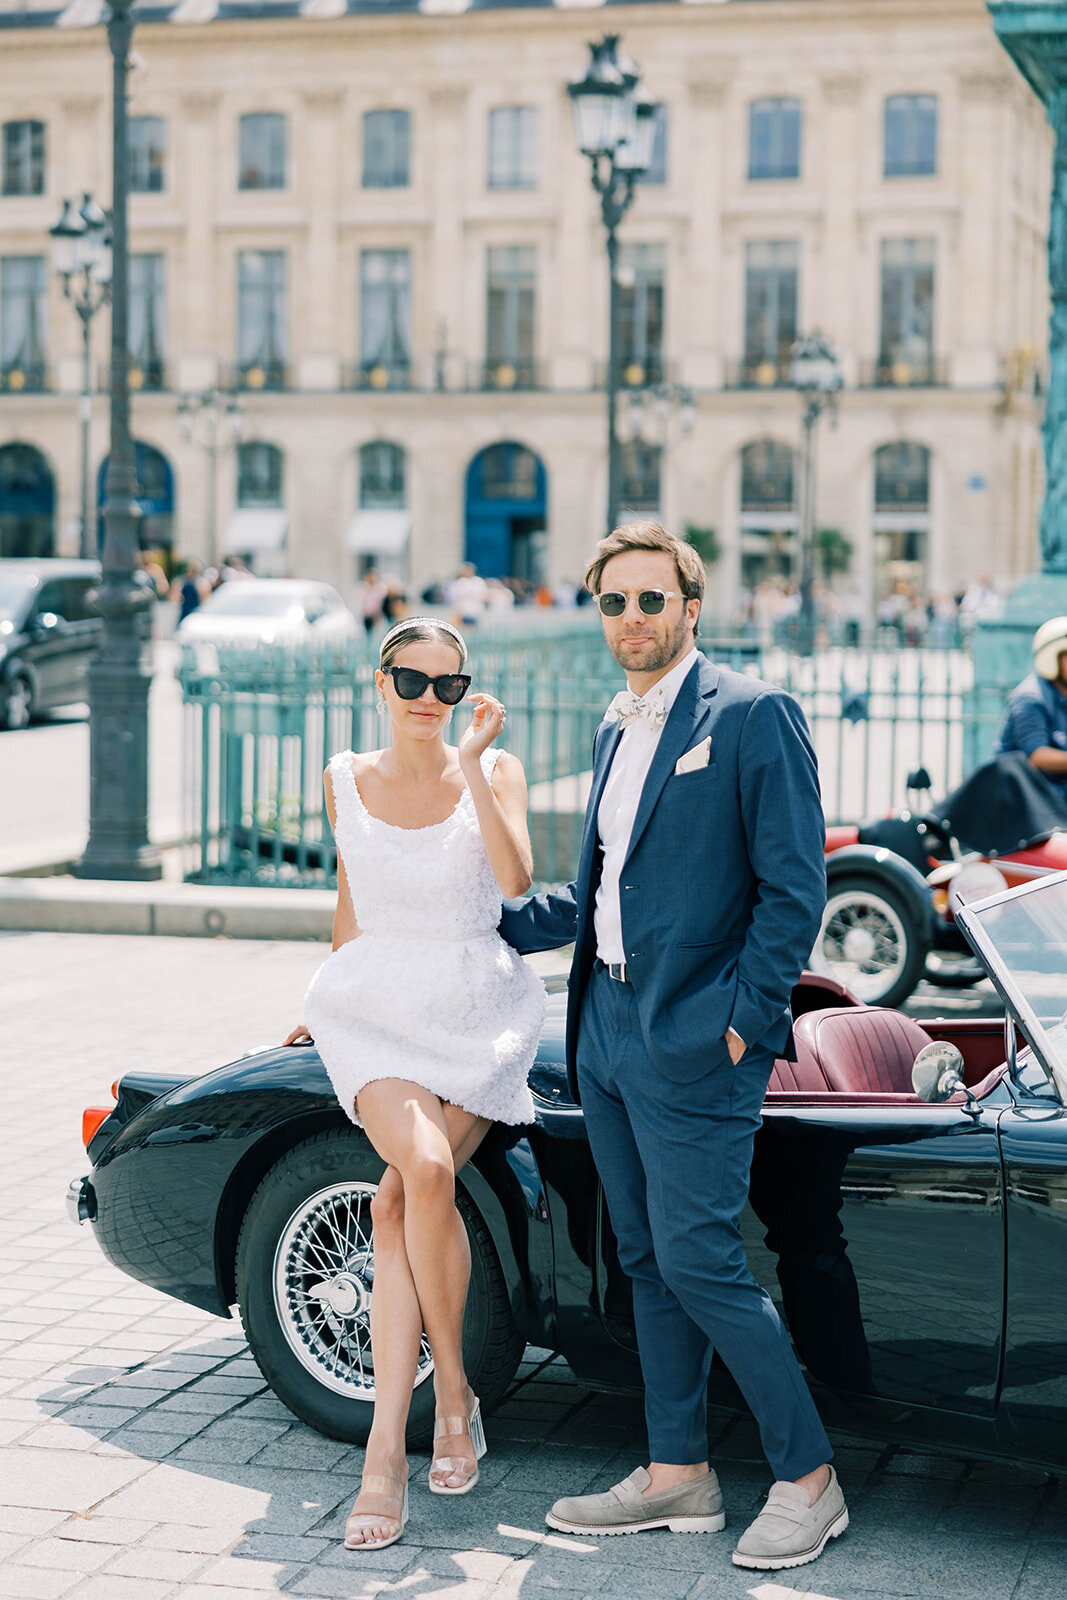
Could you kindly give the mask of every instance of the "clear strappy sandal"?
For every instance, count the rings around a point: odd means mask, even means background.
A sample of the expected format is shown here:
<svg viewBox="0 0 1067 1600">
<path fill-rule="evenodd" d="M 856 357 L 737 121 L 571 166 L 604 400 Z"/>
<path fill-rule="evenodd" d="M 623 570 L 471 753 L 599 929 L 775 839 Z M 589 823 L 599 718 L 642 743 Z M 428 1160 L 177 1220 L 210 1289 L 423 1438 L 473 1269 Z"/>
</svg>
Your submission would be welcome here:
<svg viewBox="0 0 1067 1600">
<path fill-rule="evenodd" d="M 472 1490 L 479 1478 L 478 1462 L 486 1453 L 487 1448 L 478 1398 L 473 1396 L 468 1416 L 439 1416 L 435 1418 L 434 1439 L 447 1435 L 467 1433 L 471 1439 L 475 1460 L 473 1466 L 467 1458 L 442 1457 L 434 1456 L 429 1469 L 428 1486 L 434 1494 L 453 1496 L 464 1495 Z M 439 1476 L 454 1477 L 460 1474 L 466 1474 L 462 1482 L 454 1487 L 433 1481 L 435 1472 Z"/>
<path fill-rule="evenodd" d="M 401 1507 L 399 1516 L 380 1513 L 350 1513 L 346 1523 L 344 1544 L 346 1549 L 375 1551 L 383 1549 L 397 1542 L 404 1533 L 409 1517 L 408 1481 L 370 1473 L 362 1478 L 359 1494 L 375 1494 L 391 1500 Z M 395 1524 L 395 1532 L 383 1539 L 352 1541 L 349 1534 L 356 1531 L 381 1527 L 387 1524 Z"/>
</svg>

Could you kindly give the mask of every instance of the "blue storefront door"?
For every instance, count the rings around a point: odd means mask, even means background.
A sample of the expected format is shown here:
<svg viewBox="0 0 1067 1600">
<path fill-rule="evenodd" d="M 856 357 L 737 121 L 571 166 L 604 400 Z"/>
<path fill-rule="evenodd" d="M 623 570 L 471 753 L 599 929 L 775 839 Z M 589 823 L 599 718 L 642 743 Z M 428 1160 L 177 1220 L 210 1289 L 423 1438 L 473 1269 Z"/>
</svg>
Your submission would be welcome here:
<svg viewBox="0 0 1067 1600">
<path fill-rule="evenodd" d="M 543 580 L 543 551 L 547 509 L 546 473 L 542 461 L 525 447 L 512 441 L 490 446 L 474 457 L 467 471 L 464 556 L 484 577 L 516 577 L 535 583 Z"/>
</svg>

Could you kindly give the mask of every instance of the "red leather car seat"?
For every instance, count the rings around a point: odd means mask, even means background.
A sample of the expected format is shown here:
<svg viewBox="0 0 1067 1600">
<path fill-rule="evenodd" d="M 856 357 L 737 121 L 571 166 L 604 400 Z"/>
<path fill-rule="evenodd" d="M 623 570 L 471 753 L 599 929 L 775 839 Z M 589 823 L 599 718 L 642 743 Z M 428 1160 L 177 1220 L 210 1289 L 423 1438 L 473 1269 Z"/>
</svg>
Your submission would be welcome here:
<svg viewBox="0 0 1067 1600">
<path fill-rule="evenodd" d="M 794 1085 L 772 1079 L 772 1088 L 828 1089 L 840 1093 L 914 1093 L 911 1076 L 914 1059 L 931 1038 L 919 1024 L 898 1011 L 884 1008 L 854 1007 L 811 1012 L 797 1019 L 794 1029 L 799 1062 L 789 1065 L 799 1081 Z"/>
</svg>

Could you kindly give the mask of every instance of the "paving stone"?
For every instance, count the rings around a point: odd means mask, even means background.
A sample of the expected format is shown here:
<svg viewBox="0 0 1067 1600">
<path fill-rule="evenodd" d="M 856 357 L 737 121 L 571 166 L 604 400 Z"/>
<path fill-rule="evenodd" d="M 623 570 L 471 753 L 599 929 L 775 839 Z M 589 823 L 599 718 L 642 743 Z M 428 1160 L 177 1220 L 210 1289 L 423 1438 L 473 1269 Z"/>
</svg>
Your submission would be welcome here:
<svg viewBox="0 0 1067 1600">
<path fill-rule="evenodd" d="M 127 1577 L 117 1576 L 109 1572 L 86 1580 L 70 1591 L 70 1600 L 163 1600 L 174 1593 L 174 1583 L 169 1580 L 158 1581 L 137 1577 Z"/>
<path fill-rule="evenodd" d="M 166 1389 L 136 1385 L 131 1381 L 139 1375 L 132 1373 L 127 1381 L 119 1384 L 101 1386 L 92 1392 L 90 1402 L 92 1406 L 120 1409 L 137 1409 L 142 1410 L 166 1398 L 170 1391 Z"/>
<path fill-rule="evenodd" d="M 227 1551 L 245 1536 L 243 1527 L 187 1527 L 180 1524 L 162 1524 L 154 1527 L 144 1538 L 143 1547 L 164 1550 L 172 1550 L 207 1555 L 217 1555 Z"/>
<path fill-rule="evenodd" d="M 20 1566 L 0 1565 L 0 1596 L 9 1597 L 13 1600 L 54 1600 L 69 1591 L 75 1578 L 70 1572 L 48 1569 L 37 1569 Z"/>
<path fill-rule="evenodd" d="M 301 1436 L 294 1438 L 286 1435 L 273 1439 L 255 1454 L 255 1465 L 262 1467 L 275 1467 L 293 1469 L 306 1468 L 325 1470 L 335 1467 L 350 1454 L 350 1448 L 343 1443 L 318 1436 L 312 1438 Z"/>
<path fill-rule="evenodd" d="M 279 1589 L 297 1577 L 304 1563 L 281 1562 L 234 1555 L 214 1562 L 200 1573 L 198 1580 L 201 1584 L 244 1589 Z"/>
<path fill-rule="evenodd" d="M 231 1410 L 240 1401 L 238 1396 L 206 1393 L 198 1387 L 184 1390 L 170 1396 L 159 1404 L 158 1408 L 159 1413 L 176 1412 L 201 1414 L 207 1417 L 220 1416 Z"/>
<path fill-rule="evenodd" d="M 233 1469 L 226 1480 L 168 1463 L 142 1470 L 138 1481 L 112 1495 L 103 1508 L 110 1515 L 204 1527 L 261 1524 L 256 1531 L 283 1533 L 304 1533 L 338 1506 L 338 1489 L 327 1475 L 306 1473 L 285 1474 L 248 1467 Z"/>
<path fill-rule="evenodd" d="M 120 1551 L 120 1545 L 55 1537 L 34 1542 L 33 1548 L 20 1558 L 21 1564 L 87 1573 L 92 1573 Z"/>
<path fill-rule="evenodd" d="M 121 1576 L 177 1582 L 186 1578 L 204 1566 L 205 1558 L 202 1554 L 154 1549 L 147 1549 L 142 1547 L 121 1552 L 107 1567 L 107 1573 Z"/>
<path fill-rule="evenodd" d="M 33 1536 L 46 1534 L 63 1523 L 66 1513 L 49 1510 L 42 1510 L 13 1506 L 0 1506 L 0 1532 Z"/>
<path fill-rule="evenodd" d="M 80 1454 L 50 1450 L 39 1452 L 21 1446 L 17 1449 L 0 1449 L 0 1483 L 4 1500 L 11 1505 L 68 1511 L 85 1510 L 107 1496 L 133 1483 L 146 1470 L 142 1464 L 124 1461 L 99 1462 L 88 1475 Z"/>
<path fill-rule="evenodd" d="M 152 1525 L 146 1522 L 95 1516 L 90 1513 L 76 1515 L 62 1521 L 55 1529 L 56 1535 L 64 1539 L 113 1544 L 119 1547 L 132 1544 L 143 1538 Z"/>
</svg>

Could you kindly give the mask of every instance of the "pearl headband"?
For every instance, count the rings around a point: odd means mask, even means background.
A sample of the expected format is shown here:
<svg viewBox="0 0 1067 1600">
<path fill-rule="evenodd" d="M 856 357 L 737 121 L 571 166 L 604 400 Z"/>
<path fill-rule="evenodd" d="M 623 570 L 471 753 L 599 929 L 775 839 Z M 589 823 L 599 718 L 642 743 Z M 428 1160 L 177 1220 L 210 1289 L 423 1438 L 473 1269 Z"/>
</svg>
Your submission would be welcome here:
<svg viewBox="0 0 1067 1600">
<path fill-rule="evenodd" d="M 466 663 L 468 652 L 464 638 L 457 628 L 449 622 L 435 617 L 424 616 L 403 619 L 387 631 L 381 642 L 379 656 L 380 662 L 387 648 L 406 632 L 428 627 L 444 633 L 454 639 L 460 650 L 462 664 Z"/>
</svg>

